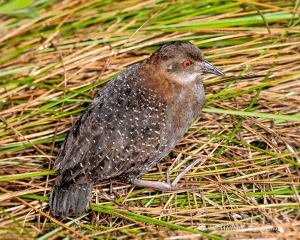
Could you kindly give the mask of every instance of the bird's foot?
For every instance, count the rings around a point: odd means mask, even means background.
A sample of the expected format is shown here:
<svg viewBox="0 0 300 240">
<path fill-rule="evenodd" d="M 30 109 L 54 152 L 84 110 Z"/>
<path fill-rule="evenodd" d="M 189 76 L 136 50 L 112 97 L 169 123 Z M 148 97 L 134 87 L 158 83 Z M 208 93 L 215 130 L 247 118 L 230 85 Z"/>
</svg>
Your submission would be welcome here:
<svg viewBox="0 0 300 240">
<path fill-rule="evenodd" d="M 181 178 L 196 165 L 206 158 L 202 157 L 198 159 L 197 159 L 178 175 L 172 183 L 170 183 L 170 178 L 169 169 L 168 169 L 166 174 L 167 182 L 149 181 L 148 180 L 136 179 L 133 180 L 132 183 L 138 186 L 155 188 L 160 190 L 163 191 L 172 191 L 176 190 L 189 189 L 194 187 L 177 187 L 176 185 Z"/>
</svg>

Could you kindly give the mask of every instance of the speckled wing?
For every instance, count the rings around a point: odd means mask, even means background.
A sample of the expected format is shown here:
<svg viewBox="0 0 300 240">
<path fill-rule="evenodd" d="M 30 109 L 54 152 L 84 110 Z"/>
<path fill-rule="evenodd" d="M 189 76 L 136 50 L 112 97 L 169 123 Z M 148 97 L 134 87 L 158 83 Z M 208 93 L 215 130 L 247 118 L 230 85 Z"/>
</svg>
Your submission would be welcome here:
<svg viewBox="0 0 300 240">
<path fill-rule="evenodd" d="M 124 179 L 126 175 L 133 172 L 137 177 L 146 172 L 171 149 L 166 149 L 168 131 L 166 131 L 166 122 L 169 121 L 165 103 L 156 94 L 153 90 L 142 87 L 141 80 L 137 74 L 137 63 L 124 71 L 107 84 L 83 114 L 72 127 L 59 153 L 55 164 L 55 168 L 61 170 L 56 182 L 57 187 L 62 184 L 66 187 L 91 182 L 95 182 L 120 176 Z"/>
</svg>

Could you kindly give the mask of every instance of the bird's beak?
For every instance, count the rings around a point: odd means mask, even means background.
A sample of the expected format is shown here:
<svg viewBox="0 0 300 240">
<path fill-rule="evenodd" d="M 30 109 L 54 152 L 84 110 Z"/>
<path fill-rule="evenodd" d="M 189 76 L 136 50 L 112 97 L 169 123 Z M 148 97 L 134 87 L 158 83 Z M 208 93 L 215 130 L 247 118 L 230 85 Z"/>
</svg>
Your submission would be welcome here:
<svg viewBox="0 0 300 240">
<path fill-rule="evenodd" d="M 207 61 L 205 60 L 204 60 L 202 68 L 202 71 L 205 73 L 210 73 L 221 76 L 225 77 L 226 75 L 220 70 Z"/>
</svg>

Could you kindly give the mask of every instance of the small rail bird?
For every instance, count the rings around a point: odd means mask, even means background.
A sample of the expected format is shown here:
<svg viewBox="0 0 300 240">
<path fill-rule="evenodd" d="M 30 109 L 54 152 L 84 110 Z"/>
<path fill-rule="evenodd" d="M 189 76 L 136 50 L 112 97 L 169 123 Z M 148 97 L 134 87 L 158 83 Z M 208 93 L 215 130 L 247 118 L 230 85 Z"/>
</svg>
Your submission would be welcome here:
<svg viewBox="0 0 300 240">
<path fill-rule="evenodd" d="M 146 186 L 164 190 L 170 190 L 175 189 L 174 185 L 162 182 L 147 181 L 140 178 L 168 154 L 181 139 L 192 123 L 199 115 L 205 104 L 205 94 L 203 84 L 202 73 L 211 73 L 225 77 L 225 74 L 205 60 L 204 56 L 198 47 L 188 42 L 172 42 L 164 45 L 147 59 L 130 66 L 105 85 L 87 109 L 75 123 L 70 130 L 57 156 L 53 170 L 60 170 L 51 192 L 49 206 L 54 215 L 62 214 L 63 218 L 68 217 L 70 207 L 77 216 L 83 213 L 86 208 L 91 197 L 92 185 L 102 180 L 115 179 L 141 186 Z"/>
</svg>

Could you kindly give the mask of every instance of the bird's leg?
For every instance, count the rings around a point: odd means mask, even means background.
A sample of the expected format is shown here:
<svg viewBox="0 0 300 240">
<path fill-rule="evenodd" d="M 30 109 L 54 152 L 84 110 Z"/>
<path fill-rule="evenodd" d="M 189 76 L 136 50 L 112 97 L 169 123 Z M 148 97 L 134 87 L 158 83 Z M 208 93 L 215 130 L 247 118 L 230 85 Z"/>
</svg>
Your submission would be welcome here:
<svg viewBox="0 0 300 240">
<path fill-rule="evenodd" d="M 171 184 L 169 184 L 162 182 L 154 181 L 150 181 L 139 179 L 135 179 L 131 182 L 135 185 L 143 187 L 149 187 L 158 189 L 163 191 L 178 190 L 178 188 L 175 189 Z"/>
<path fill-rule="evenodd" d="M 167 184 L 171 185 L 170 178 L 170 166 L 168 166 L 167 169 L 166 174 L 166 178 Z"/>
<path fill-rule="evenodd" d="M 158 189 L 164 191 L 168 191 L 184 189 L 185 188 L 177 187 L 175 186 L 180 179 L 197 164 L 206 158 L 202 157 L 196 160 L 191 164 L 183 171 L 178 175 L 172 183 L 170 183 L 169 177 L 169 173 L 167 173 L 167 183 L 154 181 L 150 181 L 138 179 L 134 179 L 132 182 L 133 184 L 144 187 L 150 187 Z"/>
<path fill-rule="evenodd" d="M 109 192 L 111 196 L 113 192 L 113 188 L 112 179 L 108 179 L 110 180 L 110 187 Z"/>
<path fill-rule="evenodd" d="M 205 159 L 205 157 L 202 157 L 197 159 L 192 163 L 184 170 L 178 175 L 172 183 L 172 184 L 170 185 L 175 186 L 180 179 L 189 171 L 196 165 Z"/>
<path fill-rule="evenodd" d="M 170 180 L 170 166 L 167 167 L 166 176 L 166 181 L 168 185 L 171 185 Z M 164 195 L 162 195 L 161 198 L 161 203 L 163 206 L 164 200 Z M 162 194 L 166 193 L 165 192 L 165 190 L 162 190 Z"/>
</svg>

